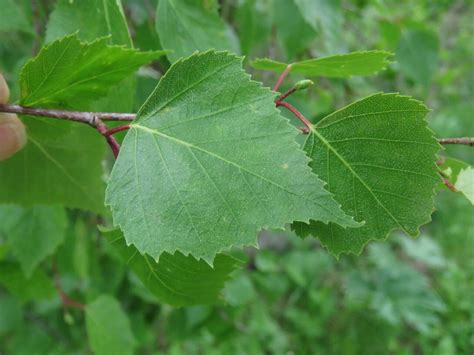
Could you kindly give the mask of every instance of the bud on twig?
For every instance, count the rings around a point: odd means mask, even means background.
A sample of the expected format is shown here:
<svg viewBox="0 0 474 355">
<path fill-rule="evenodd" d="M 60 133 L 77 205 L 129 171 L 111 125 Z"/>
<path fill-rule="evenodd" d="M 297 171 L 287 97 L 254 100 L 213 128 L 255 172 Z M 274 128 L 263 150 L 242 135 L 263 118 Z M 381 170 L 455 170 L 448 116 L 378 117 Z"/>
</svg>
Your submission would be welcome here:
<svg viewBox="0 0 474 355">
<path fill-rule="evenodd" d="M 295 90 L 297 91 L 304 90 L 308 88 L 313 85 L 314 85 L 314 83 L 313 81 L 308 79 L 304 79 L 297 82 L 294 86 Z"/>
</svg>

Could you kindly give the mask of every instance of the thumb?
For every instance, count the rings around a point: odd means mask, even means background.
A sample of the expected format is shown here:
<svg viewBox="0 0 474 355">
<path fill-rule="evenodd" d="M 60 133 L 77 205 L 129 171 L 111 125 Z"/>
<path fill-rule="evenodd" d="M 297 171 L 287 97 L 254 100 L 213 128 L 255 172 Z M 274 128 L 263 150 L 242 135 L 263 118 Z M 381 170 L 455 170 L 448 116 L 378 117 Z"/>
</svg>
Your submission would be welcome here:
<svg viewBox="0 0 474 355">
<path fill-rule="evenodd" d="M 18 118 L 15 114 L 4 113 L 0 113 L 0 161 L 7 159 L 10 157 L 23 147 L 26 143 L 26 135 L 25 128 L 23 124 Z"/>
<path fill-rule="evenodd" d="M 26 143 L 26 136 L 25 127 L 15 114 L 5 113 L 0 113 L 0 161 L 7 159 L 23 147 Z M 6 103 L 9 97 L 9 90 L 1 72 L 0 74 L 0 103 Z"/>
</svg>

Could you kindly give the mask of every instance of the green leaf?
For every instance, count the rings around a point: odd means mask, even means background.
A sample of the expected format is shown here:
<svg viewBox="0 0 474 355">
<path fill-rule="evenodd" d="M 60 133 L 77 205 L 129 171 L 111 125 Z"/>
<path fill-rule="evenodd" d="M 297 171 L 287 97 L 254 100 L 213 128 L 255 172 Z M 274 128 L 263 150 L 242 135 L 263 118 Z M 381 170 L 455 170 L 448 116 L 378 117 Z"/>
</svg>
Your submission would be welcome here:
<svg viewBox="0 0 474 355">
<path fill-rule="evenodd" d="M 0 0 L 0 32 L 5 32 L 18 30 L 23 32 L 32 33 L 30 21 L 29 21 L 25 12 L 24 6 L 15 0 Z"/>
<path fill-rule="evenodd" d="M 22 322 L 23 316 L 23 310 L 20 304 L 17 299 L 12 296 L 3 293 L 0 297 L 0 308 L 3 312 L 0 312 L 0 336 L 5 336 L 9 332 L 13 331 L 19 327 Z"/>
<path fill-rule="evenodd" d="M 0 207 L 0 219 L 2 223 L 0 230 L 6 234 L 13 253 L 20 263 L 23 270 L 27 277 L 30 277 L 32 273 L 36 268 L 47 256 L 51 255 L 64 240 L 67 221 L 66 215 L 64 209 L 60 207 L 42 206 L 35 206 L 31 208 L 23 208 L 19 206 L 11 205 L 4 205 Z"/>
<path fill-rule="evenodd" d="M 169 48 L 173 50 L 167 57 L 173 62 L 182 57 L 188 56 L 197 51 L 202 51 L 210 49 L 224 50 L 233 48 L 228 35 L 228 31 L 224 23 L 217 13 L 217 8 L 206 1 L 184 0 L 160 0 L 158 4 L 156 16 L 156 29 L 160 37 L 160 40 L 164 48 Z"/>
<path fill-rule="evenodd" d="M 111 86 L 117 84 L 135 71 L 141 66 L 165 54 L 165 51 L 149 52 L 140 52 L 120 46 L 107 46 L 107 38 L 102 38 L 90 43 L 81 43 L 76 34 L 63 37 L 44 47 L 38 55 L 24 66 L 21 73 L 21 104 L 28 106 L 40 106 L 59 107 L 67 103 L 68 107 L 81 108 L 96 100 L 102 96 L 106 95 Z"/>
<path fill-rule="evenodd" d="M 311 42 L 315 41 L 318 37 L 313 28 L 306 23 L 295 4 L 292 0 L 273 0 L 274 18 L 275 16 L 274 23 L 279 24 L 276 27 L 276 32 L 278 41 L 286 53 L 286 59 L 293 59 L 298 55 L 304 52 L 310 46 Z M 291 13 L 291 17 L 287 15 Z"/>
<path fill-rule="evenodd" d="M 224 294 L 226 302 L 232 306 L 235 307 L 251 303 L 249 302 L 254 301 L 257 297 L 257 293 L 254 288 L 251 281 L 248 276 L 242 273 L 237 277 L 229 282 L 226 286 L 224 290 Z"/>
<path fill-rule="evenodd" d="M 306 221 L 310 218 L 327 222 L 332 221 L 347 227 L 358 225 L 344 213 L 323 186 L 323 182 L 309 171 L 307 159 L 294 140 L 298 132 L 277 111 L 274 104 L 275 94 L 249 79 L 242 69 L 240 58 L 223 52 L 216 53 L 211 51 L 179 61 L 171 67 L 140 111 L 125 139 L 118 159 L 112 171 L 106 194 L 106 203 L 111 206 L 115 224 L 123 230 L 128 244 L 133 243 L 141 253 L 146 253 L 157 259 L 164 252 L 173 253 L 177 251 L 204 259 L 211 264 L 216 254 L 233 246 L 256 245 L 256 232 L 263 228 L 281 228 L 293 220 Z"/>
<path fill-rule="evenodd" d="M 20 265 L 10 262 L 0 262 L 0 285 L 2 285 L 13 295 L 22 302 L 26 301 L 50 299 L 56 296 L 56 292 L 51 280 L 47 277 L 45 273 L 39 269 L 35 270 L 32 275 L 28 278 L 22 272 Z"/>
<path fill-rule="evenodd" d="M 128 47 L 132 47 L 132 43 L 127 24 L 122 8 L 121 1 L 101 0 L 58 0 L 53 11 L 49 17 L 46 34 L 46 42 L 50 42 L 66 35 L 78 32 L 79 37 L 84 41 L 93 41 L 103 36 L 110 35 L 108 40 L 109 44 L 124 45 Z"/>
<path fill-rule="evenodd" d="M 56 40 L 64 36 L 77 32 L 78 38 L 83 41 L 91 42 L 103 37 L 107 37 L 107 43 L 113 45 L 123 45 L 129 48 L 133 47 L 132 40 L 129 33 L 127 21 L 122 8 L 121 1 L 105 0 L 83 0 L 79 1 L 59 0 L 49 18 L 46 35 L 46 41 L 49 42 Z M 134 101 L 134 93 L 136 89 L 136 84 L 135 77 L 132 75 L 111 88 L 105 97 L 98 101 L 90 108 L 80 108 L 86 110 L 112 112 L 131 112 Z"/>
<path fill-rule="evenodd" d="M 131 329 L 129 320 L 127 316 L 116 299 L 111 296 L 105 295 L 100 296 L 86 307 L 86 326 L 90 345 L 94 353 L 98 355 L 122 355 L 133 354 L 136 343 Z"/>
<path fill-rule="evenodd" d="M 327 188 L 332 192 L 347 212 L 354 215 L 355 219 L 367 222 L 362 228 L 345 230 L 333 224 L 325 225 L 314 221 L 309 225 L 298 223 L 293 226 L 298 234 L 303 236 L 310 234 L 318 236 L 326 247 L 333 253 L 337 255 L 343 252 L 359 253 L 364 245 L 371 239 L 384 239 L 391 230 L 399 229 L 412 236 L 417 235 L 419 226 L 430 221 L 430 216 L 433 211 L 433 190 L 439 182 L 436 164 L 436 154 L 440 147 L 427 126 L 424 118 L 428 110 L 422 103 L 405 96 L 379 93 L 363 99 L 335 112 L 317 123 L 305 142 L 305 149 L 312 161 L 310 165 L 323 180 L 328 182 Z"/>
<path fill-rule="evenodd" d="M 355 270 L 347 274 L 344 288 L 349 305 L 353 307 L 362 307 L 369 310 L 388 322 L 398 327 L 405 322 L 421 333 L 431 334 L 440 321 L 440 314 L 447 311 L 446 306 L 440 296 L 429 284 L 429 280 L 424 274 L 417 270 L 406 261 L 397 257 L 388 244 L 377 243 L 369 246 L 367 261 L 371 263 L 371 268 L 365 271 Z"/>
<path fill-rule="evenodd" d="M 28 130 L 28 142 L 25 148 L 9 159 L 0 163 L 0 202 L 5 203 L 12 203 L 30 206 L 37 204 L 59 204 L 67 207 L 80 208 L 97 212 L 104 212 L 104 197 L 105 185 L 102 179 L 103 172 L 102 163 L 105 152 L 105 146 L 103 138 L 88 126 L 70 122 L 61 122 L 46 118 L 42 119 L 27 116 L 24 120 Z"/>
<path fill-rule="evenodd" d="M 342 6 L 340 0 L 294 0 L 294 2 L 304 20 L 317 32 L 322 32 L 325 38 L 324 42 L 330 52 L 338 51 L 342 49 L 343 43 L 342 33 L 343 23 Z"/>
<path fill-rule="evenodd" d="M 458 191 L 460 191 L 474 206 L 474 168 L 470 166 L 467 168 L 462 170 L 459 174 L 456 181 L 455 186 Z"/>
<path fill-rule="evenodd" d="M 265 58 L 255 60 L 250 64 L 256 69 L 268 70 L 281 73 L 286 69 L 288 65 L 291 65 L 291 72 L 309 76 L 336 77 L 345 78 L 343 77 L 372 75 L 384 69 L 391 62 L 387 59 L 392 55 L 389 52 L 376 50 L 368 51 L 354 52 L 347 54 L 337 55 L 315 59 L 306 60 L 289 64 L 284 63 Z"/>
<path fill-rule="evenodd" d="M 271 9 L 272 1 L 250 0 L 243 0 L 239 5 L 236 11 L 235 19 L 238 30 L 240 45 L 243 54 L 247 55 L 251 53 L 254 48 L 260 44 L 266 41 L 271 31 L 272 19 L 269 14 L 273 10 Z"/>
<path fill-rule="evenodd" d="M 198 261 L 192 255 L 185 256 L 178 251 L 173 254 L 163 253 L 157 262 L 146 254 L 142 255 L 134 246 L 127 246 L 120 230 L 116 229 L 108 232 L 104 231 L 105 236 L 114 250 L 150 291 L 162 302 L 176 306 L 188 306 L 202 304 L 210 304 L 216 301 L 225 282 L 230 278 L 230 274 L 242 264 L 240 260 L 225 254 L 219 254 L 215 257 L 213 268 L 203 261 Z"/>
<path fill-rule="evenodd" d="M 435 72 L 437 69 L 439 45 L 436 33 L 427 30 L 415 29 L 411 29 L 403 33 L 396 50 L 396 59 L 400 66 L 400 71 L 410 78 L 424 85 L 429 85 Z"/>
</svg>

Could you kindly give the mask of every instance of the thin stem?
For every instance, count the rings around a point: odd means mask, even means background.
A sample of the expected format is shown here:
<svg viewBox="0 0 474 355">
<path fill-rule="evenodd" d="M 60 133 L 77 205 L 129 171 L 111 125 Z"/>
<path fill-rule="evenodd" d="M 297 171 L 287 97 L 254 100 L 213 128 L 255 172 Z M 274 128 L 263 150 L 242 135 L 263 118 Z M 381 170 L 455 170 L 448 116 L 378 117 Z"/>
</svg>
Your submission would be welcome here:
<svg viewBox="0 0 474 355">
<path fill-rule="evenodd" d="M 103 135 L 106 137 L 110 136 L 116 133 L 130 129 L 130 125 L 121 125 L 123 126 L 118 126 L 107 130 Z"/>
<path fill-rule="evenodd" d="M 276 105 L 278 107 L 282 106 L 283 107 L 284 107 L 294 114 L 303 124 L 307 127 L 308 131 L 312 129 L 313 126 L 311 122 L 300 112 L 293 106 L 287 102 L 277 102 Z"/>
<path fill-rule="evenodd" d="M 279 78 L 273 89 L 273 91 L 278 92 L 279 89 L 284 80 L 288 75 L 291 69 L 291 65 L 288 65 L 282 73 Z"/>
<path fill-rule="evenodd" d="M 444 172 L 440 171 L 438 173 L 440 176 L 443 183 L 447 188 L 453 192 L 457 192 L 458 191 L 454 185 L 448 178 L 448 177 Z"/>
<path fill-rule="evenodd" d="M 60 297 L 62 303 L 64 307 L 67 307 L 76 308 L 82 311 L 85 311 L 85 305 L 70 298 L 64 291 L 61 285 L 60 281 L 60 277 L 56 262 L 56 261 L 53 257 L 52 266 L 55 287 Z"/>
<path fill-rule="evenodd" d="M 109 130 L 103 121 L 133 121 L 137 115 L 129 113 L 116 113 L 94 112 L 90 112 L 72 111 L 52 109 L 38 108 L 33 108 L 16 105 L 0 104 L 0 112 L 4 112 L 20 114 L 33 116 L 46 117 L 61 119 L 87 124 L 95 128 L 105 138 L 113 153 L 115 158 L 118 157 L 120 146 L 116 139 L 112 135 L 115 133 L 130 128 L 126 125 L 114 128 Z"/>
<path fill-rule="evenodd" d="M 443 138 L 439 139 L 439 143 L 445 145 L 454 144 L 463 145 L 474 146 L 474 138 L 470 137 L 461 137 L 457 138 Z"/>
<path fill-rule="evenodd" d="M 111 149 L 116 160 L 117 158 L 120 150 L 120 146 L 116 139 L 110 134 L 108 134 L 109 130 L 102 120 L 98 118 L 94 118 L 92 126 L 93 125 L 97 130 L 106 140 Z"/>
<path fill-rule="evenodd" d="M 288 90 L 284 93 L 278 97 L 277 98 L 275 101 L 275 103 L 278 103 L 284 100 L 289 96 L 295 92 L 297 91 L 296 87 L 292 87 L 292 88 Z"/>
<path fill-rule="evenodd" d="M 0 112 L 4 112 L 20 114 L 34 116 L 56 118 L 85 123 L 93 126 L 94 117 L 104 121 L 133 121 L 137 115 L 130 113 L 117 113 L 95 112 L 89 112 L 73 111 L 53 109 L 24 107 L 19 105 L 0 104 Z"/>
<path fill-rule="evenodd" d="M 308 127 L 297 127 L 298 130 L 301 131 L 302 134 L 309 134 L 309 130 L 310 131 Z"/>
</svg>

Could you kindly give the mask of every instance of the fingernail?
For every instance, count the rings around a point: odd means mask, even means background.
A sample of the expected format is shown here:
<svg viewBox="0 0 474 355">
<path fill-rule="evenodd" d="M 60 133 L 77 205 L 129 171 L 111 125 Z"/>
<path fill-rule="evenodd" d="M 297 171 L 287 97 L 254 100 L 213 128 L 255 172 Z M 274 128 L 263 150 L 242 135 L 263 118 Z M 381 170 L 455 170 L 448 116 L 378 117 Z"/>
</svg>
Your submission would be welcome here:
<svg viewBox="0 0 474 355">
<path fill-rule="evenodd" d="M 12 114 L 13 118 L 8 120 L 0 120 L 0 161 L 10 158 L 14 154 L 21 149 L 25 145 L 27 140 L 25 128 L 21 121 L 16 117 L 17 116 Z"/>
<path fill-rule="evenodd" d="M 8 102 L 10 94 L 8 86 L 4 78 L 2 73 L 0 73 L 0 104 L 5 104 Z"/>
</svg>

